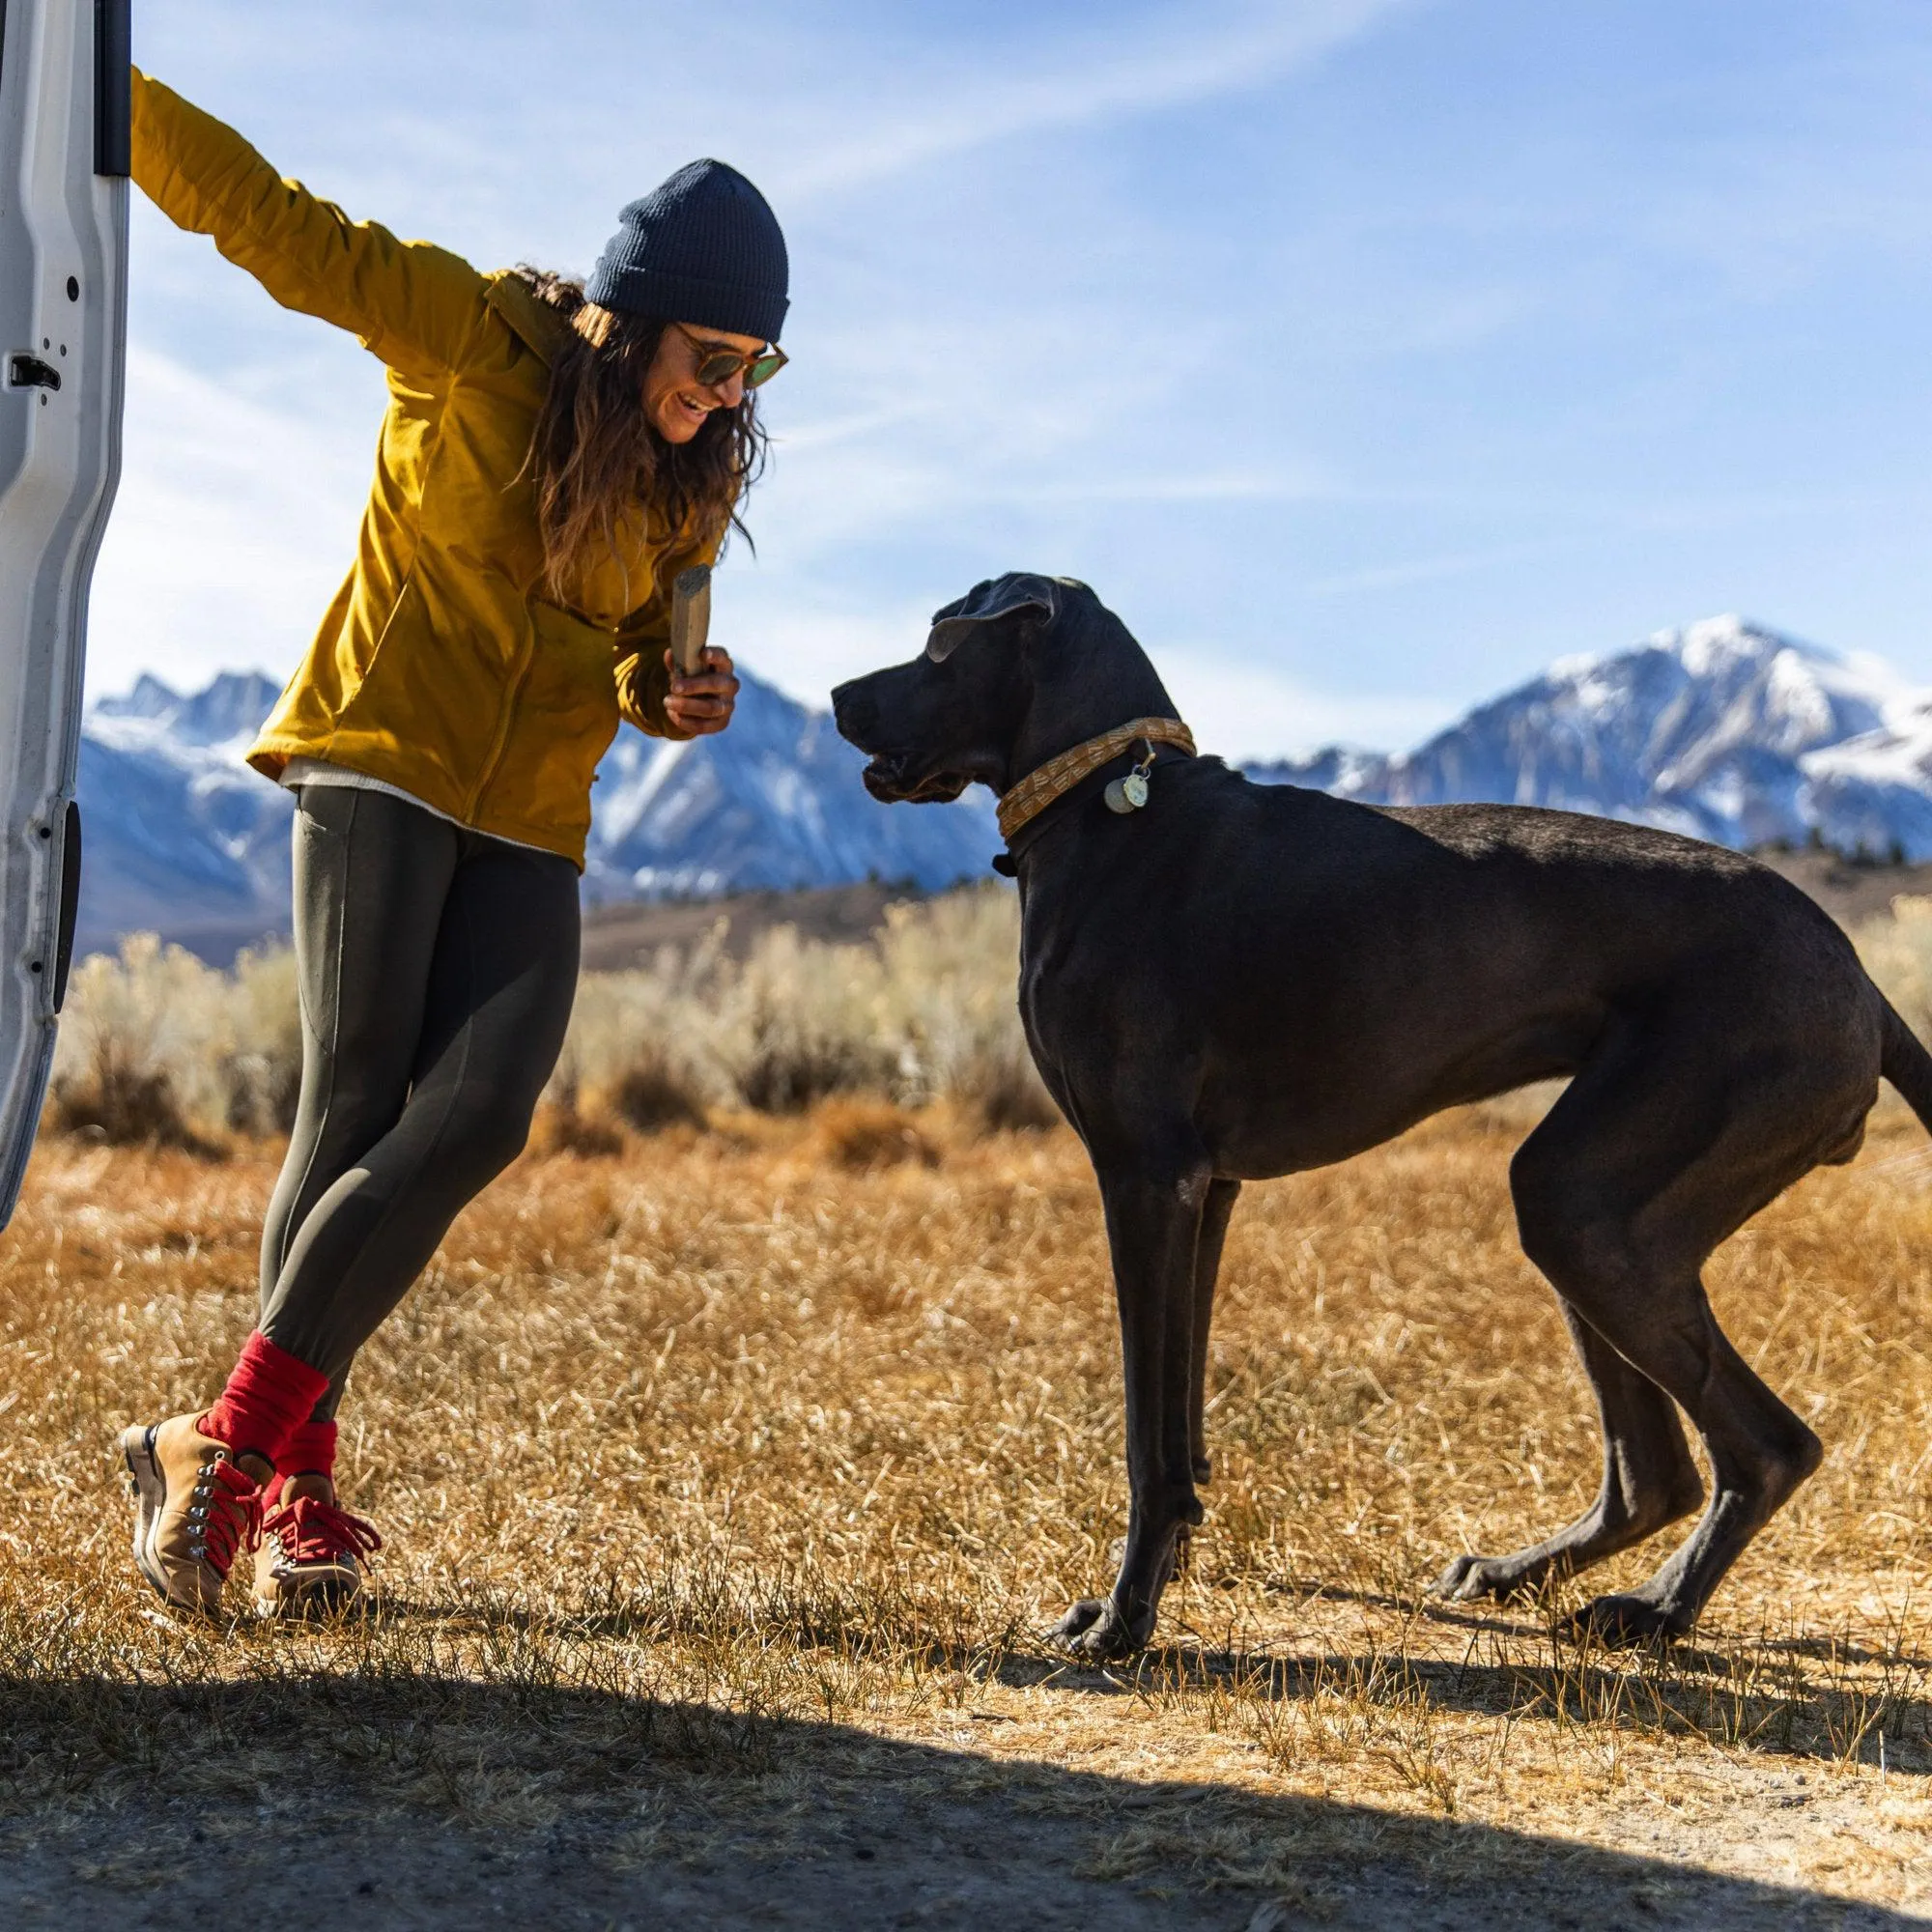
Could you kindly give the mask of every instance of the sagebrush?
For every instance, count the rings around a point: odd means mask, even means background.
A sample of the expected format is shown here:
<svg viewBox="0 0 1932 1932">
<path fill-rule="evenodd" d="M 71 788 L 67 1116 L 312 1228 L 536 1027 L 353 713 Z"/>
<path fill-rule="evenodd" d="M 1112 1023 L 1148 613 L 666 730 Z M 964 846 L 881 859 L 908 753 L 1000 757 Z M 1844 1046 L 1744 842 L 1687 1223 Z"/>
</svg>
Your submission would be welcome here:
<svg viewBox="0 0 1932 1932">
<path fill-rule="evenodd" d="M 1015 1010 L 1018 904 L 1008 890 L 987 885 L 892 907 L 876 939 L 855 945 L 808 940 L 786 925 L 764 934 L 742 961 L 725 951 L 722 926 L 696 948 L 664 948 L 646 969 L 583 976 L 562 1055 L 547 1093 L 546 1142 L 588 1153 L 612 1151 L 626 1134 L 702 1123 L 718 1108 L 791 1115 L 835 1094 L 871 1094 L 912 1109 L 948 1100 L 986 1130 L 1044 1128 L 1059 1118 L 1033 1066 Z M 75 969 L 54 1068 L 51 1124 L 116 1143 L 217 1149 L 227 1136 L 284 1132 L 292 1119 L 300 1074 L 294 959 L 284 946 L 246 952 L 224 973 L 145 933 Z M 1853 934 L 1868 971 L 1921 1037 L 1932 1038 L 1932 898 L 1905 896 Z"/>
<path fill-rule="evenodd" d="M 786 925 L 764 934 L 742 961 L 726 952 L 721 931 L 693 949 L 664 949 L 645 969 L 583 976 L 563 1052 L 548 1091 L 547 1134 L 555 1146 L 610 1151 L 625 1133 L 701 1123 L 717 1108 L 791 1115 L 834 1094 L 868 1094 L 915 1109 L 947 1099 L 989 1129 L 1040 1128 L 1058 1118 L 1033 1068 L 1015 1013 L 1017 905 L 1009 891 L 985 886 L 890 908 L 881 933 L 864 944 L 806 940 Z M 112 1142 L 214 1150 L 227 1138 L 287 1131 L 299 1085 L 299 1043 L 294 957 L 285 946 L 247 952 L 225 973 L 145 933 L 75 969 L 56 1059 L 49 1114 L 54 1126 Z"/>
</svg>

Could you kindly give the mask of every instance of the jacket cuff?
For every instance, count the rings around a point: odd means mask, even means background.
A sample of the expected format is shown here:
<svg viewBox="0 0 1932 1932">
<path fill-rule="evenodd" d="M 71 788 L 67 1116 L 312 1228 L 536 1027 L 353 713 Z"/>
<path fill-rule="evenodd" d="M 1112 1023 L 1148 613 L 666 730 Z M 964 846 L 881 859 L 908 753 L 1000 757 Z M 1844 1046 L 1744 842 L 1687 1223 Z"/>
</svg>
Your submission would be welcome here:
<svg viewBox="0 0 1932 1932">
<path fill-rule="evenodd" d="M 688 740 L 697 734 L 675 725 L 665 711 L 670 677 L 667 639 L 653 639 L 643 642 L 641 648 L 620 660 L 615 672 L 620 713 L 645 735 L 678 741 Z"/>
</svg>

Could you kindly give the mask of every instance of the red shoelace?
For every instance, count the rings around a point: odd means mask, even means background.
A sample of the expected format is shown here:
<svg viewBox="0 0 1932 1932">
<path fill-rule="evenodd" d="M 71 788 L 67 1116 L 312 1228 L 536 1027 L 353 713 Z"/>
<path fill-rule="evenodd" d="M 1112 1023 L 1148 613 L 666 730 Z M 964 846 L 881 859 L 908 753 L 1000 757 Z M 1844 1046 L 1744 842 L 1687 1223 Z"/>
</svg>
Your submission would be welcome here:
<svg viewBox="0 0 1932 1932">
<path fill-rule="evenodd" d="M 196 1523 L 205 1559 L 219 1577 L 227 1577 L 239 1547 L 253 1550 L 259 1546 L 263 1521 L 263 1494 L 260 1487 L 229 1458 L 219 1457 L 204 1464 L 197 1481 L 189 1516 Z"/>
<path fill-rule="evenodd" d="M 296 1564 L 333 1562 L 346 1556 L 355 1563 L 382 1547 L 382 1539 L 372 1524 L 317 1496 L 301 1495 L 271 1510 L 263 1520 L 262 1533 L 276 1537 L 289 1560 Z"/>
</svg>

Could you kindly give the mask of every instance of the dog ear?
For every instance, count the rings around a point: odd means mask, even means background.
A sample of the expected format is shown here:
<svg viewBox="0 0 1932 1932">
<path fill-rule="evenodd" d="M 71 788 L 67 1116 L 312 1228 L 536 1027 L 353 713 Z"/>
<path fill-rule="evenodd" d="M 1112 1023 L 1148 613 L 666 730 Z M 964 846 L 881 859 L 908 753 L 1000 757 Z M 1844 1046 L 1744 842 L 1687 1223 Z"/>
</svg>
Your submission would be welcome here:
<svg viewBox="0 0 1932 1932">
<path fill-rule="evenodd" d="M 1031 608 L 1042 611 L 1050 622 L 1059 613 L 1056 581 L 1031 573 L 1010 573 L 981 582 L 966 595 L 935 612 L 924 654 L 934 662 L 942 662 L 980 626 Z"/>
</svg>

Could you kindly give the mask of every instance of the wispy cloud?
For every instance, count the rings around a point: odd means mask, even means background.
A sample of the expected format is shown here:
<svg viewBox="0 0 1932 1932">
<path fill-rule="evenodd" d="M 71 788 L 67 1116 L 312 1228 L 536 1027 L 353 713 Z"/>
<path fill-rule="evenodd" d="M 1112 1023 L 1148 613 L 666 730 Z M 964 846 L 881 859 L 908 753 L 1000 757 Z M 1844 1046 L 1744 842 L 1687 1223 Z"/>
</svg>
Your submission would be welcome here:
<svg viewBox="0 0 1932 1932">
<path fill-rule="evenodd" d="M 130 349 L 121 500 L 108 526 L 90 615 L 89 684 L 96 691 L 123 688 L 144 668 L 189 685 L 223 668 L 290 668 L 342 577 L 352 552 L 372 438 L 365 423 L 355 436 L 239 393 L 234 386 L 138 342 Z"/>
<path fill-rule="evenodd" d="M 1579 537 L 1574 536 L 1508 544 L 1461 553 L 1402 559 L 1366 568 L 1310 578 L 1300 586 L 1304 595 L 1315 597 L 1334 597 L 1362 591 L 1432 583 L 1542 558 L 1577 545 Z"/>
<path fill-rule="evenodd" d="M 1224 644 L 1170 643 L 1157 653 L 1158 668 L 1167 690 L 1191 726 L 1201 750 L 1235 761 L 1303 753 L 1337 743 L 1386 751 L 1415 744 L 1461 713 L 1465 703 L 1458 695 L 1406 692 L 1375 696 L 1294 676 L 1259 657 L 1230 651 Z"/>
<path fill-rule="evenodd" d="M 1321 58 L 1417 0 L 1277 0 L 1208 21 L 1198 4 L 1179 7 L 1120 32 L 1105 27 L 1075 47 L 1007 52 L 996 69 L 949 91 L 922 92 L 917 103 L 829 145 L 793 172 L 786 188 L 803 203 L 908 172 L 937 160 L 1025 135 L 1087 128 L 1262 87 Z"/>
</svg>

